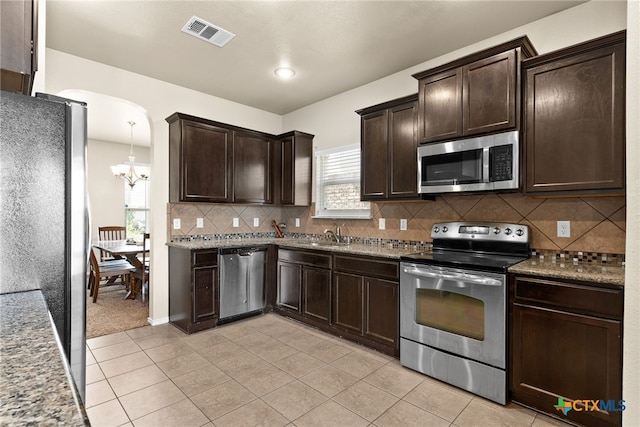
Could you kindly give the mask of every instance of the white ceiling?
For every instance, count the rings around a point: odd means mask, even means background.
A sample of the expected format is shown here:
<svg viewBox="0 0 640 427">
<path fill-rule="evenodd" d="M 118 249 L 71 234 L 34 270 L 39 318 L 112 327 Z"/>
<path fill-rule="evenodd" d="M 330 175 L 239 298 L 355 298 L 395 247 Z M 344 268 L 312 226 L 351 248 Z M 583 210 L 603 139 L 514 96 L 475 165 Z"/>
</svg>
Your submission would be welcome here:
<svg viewBox="0 0 640 427">
<path fill-rule="evenodd" d="M 537 0 L 491 1 L 474 0 L 372 1 L 236 1 L 95 0 L 91 1 L 47 0 L 47 47 L 278 114 L 285 114 L 318 101 L 400 71 L 452 51 L 579 4 L 584 1 Z M 194 15 L 237 35 L 223 49 L 183 33 L 180 28 Z M 297 74 L 288 81 L 276 79 L 273 70 L 281 65 L 291 65 Z"/>
</svg>

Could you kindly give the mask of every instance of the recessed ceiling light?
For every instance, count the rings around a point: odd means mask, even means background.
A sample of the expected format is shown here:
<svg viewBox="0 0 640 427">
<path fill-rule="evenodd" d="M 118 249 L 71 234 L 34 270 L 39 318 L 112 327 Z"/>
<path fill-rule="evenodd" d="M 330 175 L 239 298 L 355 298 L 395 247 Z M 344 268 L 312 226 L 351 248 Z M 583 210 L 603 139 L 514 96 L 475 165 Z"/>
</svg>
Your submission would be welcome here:
<svg viewBox="0 0 640 427">
<path fill-rule="evenodd" d="M 295 71 L 293 69 L 286 67 L 280 67 L 275 70 L 275 75 L 283 79 L 287 79 L 293 77 L 291 76 L 295 75 Z"/>
</svg>

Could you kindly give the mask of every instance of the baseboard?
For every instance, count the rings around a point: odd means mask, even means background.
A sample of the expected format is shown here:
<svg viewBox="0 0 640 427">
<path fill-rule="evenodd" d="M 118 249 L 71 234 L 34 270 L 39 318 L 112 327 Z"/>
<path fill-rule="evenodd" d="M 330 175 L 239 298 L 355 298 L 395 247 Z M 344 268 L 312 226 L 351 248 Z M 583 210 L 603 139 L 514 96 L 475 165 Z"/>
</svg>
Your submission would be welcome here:
<svg viewBox="0 0 640 427">
<path fill-rule="evenodd" d="M 169 322 L 169 316 L 157 319 L 148 318 L 147 321 L 151 326 L 154 326 L 167 323 Z"/>
</svg>

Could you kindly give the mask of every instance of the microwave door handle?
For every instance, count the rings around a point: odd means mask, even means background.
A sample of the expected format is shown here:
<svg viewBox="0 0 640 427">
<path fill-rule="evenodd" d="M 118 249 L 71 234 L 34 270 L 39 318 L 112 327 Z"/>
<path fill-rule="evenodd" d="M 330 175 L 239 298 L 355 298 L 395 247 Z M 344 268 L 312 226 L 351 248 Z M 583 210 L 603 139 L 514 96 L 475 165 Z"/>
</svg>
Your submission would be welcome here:
<svg viewBox="0 0 640 427">
<path fill-rule="evenodd" d="M 490 171 L 490 162 L 491 158 L 490 153 L 490 148 L 488 147 L 484 147 L 483 150 L 482 154 L 483 158 L 482 167 L 483 168 L 482 175 L 483 179 L 482 177 L 484 183 L 488 183 L 491 182 Z"/>
<path fill-rule="evenodd" d="M 423 277 L 435 279 L 441 279 L 458 281 L 463 282 L 466 284 L 472 284 L 488 286 L 502 286 L 502 282 L 499 280 L 474 275 L 462 274 L 446 274 L 420 269 L 412 269 L 404 268 L 403 271 L 407 274 L 419 277 Z"/>
</svg>

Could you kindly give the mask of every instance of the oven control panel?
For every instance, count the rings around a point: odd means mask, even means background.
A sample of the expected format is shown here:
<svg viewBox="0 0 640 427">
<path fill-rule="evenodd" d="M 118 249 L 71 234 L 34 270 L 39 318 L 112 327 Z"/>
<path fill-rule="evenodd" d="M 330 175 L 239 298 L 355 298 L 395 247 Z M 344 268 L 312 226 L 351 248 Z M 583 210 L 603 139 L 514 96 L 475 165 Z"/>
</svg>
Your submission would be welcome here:
<svg viewBox="0 0 640 427">
<path fill-rule="evenodd" d="M 431 233 L 432 239 L 448 239 L 471 240 L 478 240 L 487 241 L 529 243 L 529 230 L 528 226 L 520 224 L 499 223 L 463 222 L 448 222 L 446 223 L 437 223 L 433 225 Z"/>
</svg>

